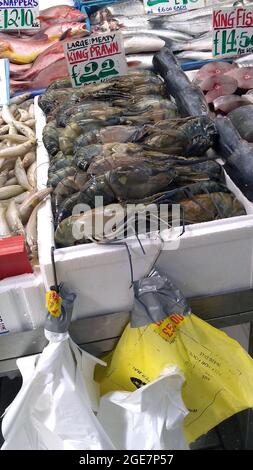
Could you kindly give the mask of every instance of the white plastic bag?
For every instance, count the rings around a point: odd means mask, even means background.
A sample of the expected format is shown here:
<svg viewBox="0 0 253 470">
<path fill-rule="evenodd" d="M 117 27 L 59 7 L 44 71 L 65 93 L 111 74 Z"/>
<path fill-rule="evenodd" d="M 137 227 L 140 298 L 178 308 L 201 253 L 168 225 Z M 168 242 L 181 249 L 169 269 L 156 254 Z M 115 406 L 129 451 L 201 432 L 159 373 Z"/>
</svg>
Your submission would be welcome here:
<svg viewBox="0 0 253 470">
<path fill-rule="evenodd" d="M 111 450 L 115 448 L 101 426 L 93 411 L 97 411 L 98 405 L 99 390 L 93 379 L 95 365 L 101 361 L 82 351 L 71 341 L 68 334 L 51 334 L 49 344 L 40 355 L 30 357 L 18 360 L 18 365 L 23 377 L 23 385 L 18 395 L 7 410 L 2 423 L 2 430 L 5 442 L 1 450 Z"/>
<path fill-rule="evenodd" d="M 106 395 L 100 400 L 100 405 L 98 415 L 100 422 L 117 449 L 122 450 L 189 450 L 188 445 L 183 434 L 183 421 L 188 412 L 182 400 L 181 393 L 181 389 L 184 381 L 184 377 L 178 368 L 173 366 L 164 370 L 159 378 L 134 392 L 113 392 Z"/>
</svg>

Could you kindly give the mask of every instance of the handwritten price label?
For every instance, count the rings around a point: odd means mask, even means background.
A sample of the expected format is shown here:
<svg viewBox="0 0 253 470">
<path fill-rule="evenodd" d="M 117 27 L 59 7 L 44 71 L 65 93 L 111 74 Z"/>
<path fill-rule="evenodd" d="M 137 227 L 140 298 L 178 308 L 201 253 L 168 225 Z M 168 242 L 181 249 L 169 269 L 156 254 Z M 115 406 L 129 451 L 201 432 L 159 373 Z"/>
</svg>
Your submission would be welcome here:
<svg viewBox="0 0 253 470">
<path fill-rule="evenodd" d="M 0 1 L 0 30 L 6 30 L 39 29 L 40 27 L 40 22 L 36 19 L 39 15 L 39 0 L 6 0 L 4 1 Z"/>
<path fill-rule="evenodd" d="M 150 328 L 152 328 L 154 332 L 158 334 L 162 337 L 167 341 L 172 342 L 175 340 L 175 334 L 178 327 L 184 322 L 186 317 L 180 314 L 175 313 L 166 319 L 151 325 L 150 324 Z"/>
<path fill-rule="evenodd" d="M 179 13 L 190 10 L 204 7 L 206 4 L 205 0 L 144 0 L 144 5 L 145 9 L 148 14 L 172 14 Z"/>
<path fill-rule="evenodd" d="M 234 8 L 214 10 L 213 13 L 213 58 L 230 57 L 245 54 L 253 52 L 253 7 L 240 8 Z"/>
<path fill-rule="evenodd" d="M 64 45 L 66 59 L 67 59 L 69 73 L 74 87 L 78 87 L 86 84 L 106 81 L 114 77 L 118 77 L 127 74 L 127 66 L 121 33 L 112 33 L 110 34 L 91 36 L 90 37 L 69 42 Z"/>
</svg>

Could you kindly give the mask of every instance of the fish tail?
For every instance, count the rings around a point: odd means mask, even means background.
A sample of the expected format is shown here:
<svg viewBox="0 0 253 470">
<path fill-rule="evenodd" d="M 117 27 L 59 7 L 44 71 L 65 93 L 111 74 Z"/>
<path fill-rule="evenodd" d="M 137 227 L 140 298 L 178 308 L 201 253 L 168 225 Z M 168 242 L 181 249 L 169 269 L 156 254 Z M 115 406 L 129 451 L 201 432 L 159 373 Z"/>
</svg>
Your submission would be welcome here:
<svg viewBox="0 0 253 470">
<path fill-rule="evenodd" d="M 33 39 L 36 40 L 48 40 L 50 39 L 46 33 L 45 34 L 45 30 L 43 31 L 41 31 L 33 36 Z"/>
<path fill-rule="evenodd" d="M 9 54 L 13 52 L 13 47 L 12 49 L 11 44 L 5 41 L 0 41 L 0 57 L 3 58 L 8 58 Z"/>
</svg>

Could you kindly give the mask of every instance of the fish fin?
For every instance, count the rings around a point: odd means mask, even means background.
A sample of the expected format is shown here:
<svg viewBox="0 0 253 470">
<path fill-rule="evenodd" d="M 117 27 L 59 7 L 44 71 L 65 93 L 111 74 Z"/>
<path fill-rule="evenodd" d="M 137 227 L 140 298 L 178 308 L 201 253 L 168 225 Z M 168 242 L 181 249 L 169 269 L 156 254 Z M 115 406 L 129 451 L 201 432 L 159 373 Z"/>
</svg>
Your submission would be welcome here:
<svg viewBox="0 0 253 470">
<path fill-rule="evenodd" d="M 14 51 L 10 43 L 5 41 L 1 42 L 0 40 L 0 54 L 3 54 L 9 52 L 14 52 Z"/>
<path fill-rule="evenodd" d="M 71 30 L 72 32 L 71 28 L 67 29 L 59 38 L 60 42 L 61 41 L 67 38 L 71 37 Z"/>
<path fill-rule="evenodd" d="M 41 32 L 38 33 L 33 36 L 33 39 L 38 40 L 47 40 L 49 39 L 48 35 L 41 31 Z"/>
</svg>

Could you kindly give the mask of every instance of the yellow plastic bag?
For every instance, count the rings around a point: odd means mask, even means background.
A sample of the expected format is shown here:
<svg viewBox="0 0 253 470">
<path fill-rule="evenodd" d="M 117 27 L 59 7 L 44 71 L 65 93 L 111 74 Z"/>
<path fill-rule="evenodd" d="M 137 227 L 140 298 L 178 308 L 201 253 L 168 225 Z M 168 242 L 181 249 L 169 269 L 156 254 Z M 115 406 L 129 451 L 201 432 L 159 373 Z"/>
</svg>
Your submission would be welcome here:
<svg viewBox="0 0 253 470">
<path fill-rule="evenodd" d="M 207 432 L 225 419 L 242 410 L 253 407 L 253 360 L 239 344 L 224 333 L 211 326 L 193 314 L 186 317 L 176 314 L 156 324 L 152 324 L 146 327 L 132 329 L 127 326 L 113 354 L 107 357 L 109 364 L 107 368 L 97 368 L 96 379 L 100 382 L 102 394 L 117 390 L 133 391 L 137 388 L 157 378 L 164 367 L 173 365 L 177 365 L 185 375 L 186 382 L 183 387 L 182 394 L 184 402 L 190 413 L 186 418 L 184 424 L 185 435 L 189 443 Z"/>
</svg>

